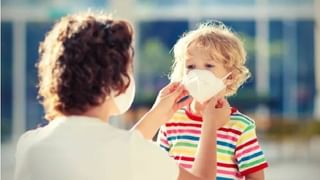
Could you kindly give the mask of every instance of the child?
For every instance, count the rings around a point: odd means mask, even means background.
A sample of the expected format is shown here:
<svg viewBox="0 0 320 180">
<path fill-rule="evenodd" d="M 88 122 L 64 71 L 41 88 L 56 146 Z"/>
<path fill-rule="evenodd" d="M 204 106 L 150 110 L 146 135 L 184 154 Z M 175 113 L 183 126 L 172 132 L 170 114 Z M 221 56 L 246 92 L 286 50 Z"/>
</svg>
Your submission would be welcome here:
<svg viewBox="0 0 320 180">
<path fill-rule="evenodd" d="M 224 88 L 215 97 L 221 99 L 233 95 L 249 76 L 249 70 L 245 67 L 246 53 L 242 43 L 237 36 L 230 31 L 227 27 L 222 24 L 214 23 L 216 24 L 204 24 L 180 38 L 174 47 L 174 56 L 175 60 L 171 77 L 171 81 L 182 81 L 190 71 L 194 72 L 198 71 L 211 72 L 224 83 Z M 230 108 L 230 115 L 227 121 L 216 118 L 212 120 L 217 122 L 217 179 L 243 179 L 245 178 L 264 179 L 264 169 L 268 166 L 261 148 L 258 143 L 255 131 L 255 124 L 253 120 L 240 112 L 235 108 Z M 198 146 L 203 118 L 203 108 L 205 103 L 197 101 L 195 96 L 193 100 L 188 106 L 181 109 L 164 125 L 160 129 L 157 140 L 158 144 L 164 149 L 183 167 L 189 169 L 192 167 L 195 159 L 195 151 Z M 203 87 L 199 92 L 204 91 Z"/>
</svg>

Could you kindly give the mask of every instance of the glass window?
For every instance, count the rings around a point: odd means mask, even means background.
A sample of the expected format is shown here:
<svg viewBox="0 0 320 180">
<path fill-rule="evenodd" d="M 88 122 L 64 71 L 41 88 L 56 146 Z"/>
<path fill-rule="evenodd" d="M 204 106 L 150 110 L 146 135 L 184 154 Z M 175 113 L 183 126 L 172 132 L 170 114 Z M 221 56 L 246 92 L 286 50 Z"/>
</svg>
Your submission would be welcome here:
<svg viewBox="0 0 320 180">
<path fill-rule="evenodd" d="M 281 21 L 271 21 L 269 24 L 269 47 L 270 55 L 269 53 L 270 59 L 269 63 L 270 67 L 269 69 L 270 73 L 269 74 L 270 86 L 269 91 L 270 89 L 270 99 L 269 108 L 271 112 L 271 114 L 276 115 L 281 115 L 283 110 L 283 63 L 284 53 L 283 30 L 283 25 Z"/>
<path fill-rule="evenodd" d="M 67 0 L 69 1 L 57 0 L 54 1 L 50 0 L 4 0 L 2 1 L 3 5 L 25 6 L 38 6 L 57 7 L 72 8 L 72 9 L 76 8 L 73 6 L 77 5 L 77 8 L 82 7 L 86 7 L 86 9 L 89 7 L 97 7 L 97 8 L 102 6 L 104 7 L 109 4 L 108 0 L 93 0 L 89 1 L 83 0 Z"/>
<path fill-rule="evenodd" d="M 240 0 L 242 1 L 236 0 L 200 0 L 201 3 L 204 4 L 220 5 L 232 6 L 243 5 L 254 5 L 256 1 L 257 0 Z"/>
<path fill-rule="evenodd" d="M 297 22 L 297 44 L 298 66 L 297 64 L 298 70 L 298 91 L 297 89 L 298 106 L 299 116 L 307 116 L 311 117 L 312 116 L 315 97 L 316 93 L 315 80 L 315 54 L 314 39 L 315 39 L 314 35 L 315 23 L 311 20 L 302 20 Z"/>
<path fill-rule="evenodd" d="M 284 22 L 275 20 L 270 22 L 270 45 L 269 43 L 270 51 L 270 91 L 271 99 L 269 107 L 272 114 L 281 115 L 279 114 L 289 115 L 284 108 L 286 105 L 286 100 L 284 97 L 284 93 L 289 93 L 296 92 L 292 98 L 296 98 L 297 102 L 297 115 L 307 117 L 311 117 L 312 115 L 315 96 L 315 91 L 314 60 L 314 22 L 310 20 L 295 21 L 294 32 L 295 32 L 294 37 L 286 37 L 289 38 L 294 38 L 295 46 L 298 52 L 295 52 L 296 58 L 296 64 L 292 66 L 297 68 L 297 71 L 290 69 L 291 67 L 283 67 L 284 65 L 285 52 L 288 45 L 285 44 L 286 39 L 284 39 Z M 284 73 L 289 73 L 295 78 L 288 83 L 284 83 Z M 284 92 L 284 85 L 291 87 L 297 87 L 296 91 L 288 92 Z M 291 74 L 291 72 L 296 72 L 296 74 Z M 297 83 L 296 86 L 291 83 Z"/>
<path fill-rule="evenodd" d="M 189 4 L 193 4 L 210 5 L 225 5 L 229 6 L 248 5 L 254 5 L 256 1 L 257 0 L 240 0 L 242 1 L 236 0 L 196 0 L 193 2 L 194 1 L 178 0 L 138 0 L 139 4 L 143 5 L 156 6 L 154 7 L 163 6 L 169 6 L 167 7 L 177 6 L 181 7 L 182 6 L 189 6 Z"/>
<path fill-rule="evenodd" d="M 11 22 L 1 22 L 1 78 L 1 132 L 1 142 L 6 141 L 11 137 L 12 131 L 12 91 L 13 91 L 12 87 L 12 83 L 13 77 L 12 78 L 13 44 L 13 27 Z"/>
<path fill-rule="evenodd" d="M 175 6 L 180 5 L 178 6 L 185 5 L 187 4 L 185 0 L 136 0 L 138 1 L 140 5 L 153 6 L 157 7 L 160 6 Z"/>
<path fill-rule="evenodd" d="M 269 0 L 269 4 L 274 5 L 311 5 L 313 4 L 315 0 Z"/>
<path fill-rule="evenodd" d="M 172 58 L 170 51 L 178 39 L 188 28 L 188 21 L 153 21 L 151 22 L 141 22 L 139 25 L 139 59 L 137 59 L 138 68 L 137 69 L 138 79 L 137 94 L 135 104 L 144 104 L 150 105 L 152 104 L 157 93 L 161 88 L 169 82 L 168 77 L 172 63 L 173 63 Z"/>
<path fill-rule="evenodd" d="M 27 103 L 26 107 L 27 115 L 27 121 L 26 126 L 28 130 L 36 127 L 47 122 L 43 118 L 44 114 L 42 106 L 39 103 L 37 99 L 37 88 L 36 88 L 38 81 L 37 74 L 37 70 L 35 65 L 38 60 L 38 50 L 40 42 L 44 40 L 45 33 L 51 29 L 52 23 L 50 22 L 28 22 L 26 29 L 26 44 L 27 42 L 26 49 L 27 62 L 26 65 L 27 71 L 26 93 Z"/>
</svg>

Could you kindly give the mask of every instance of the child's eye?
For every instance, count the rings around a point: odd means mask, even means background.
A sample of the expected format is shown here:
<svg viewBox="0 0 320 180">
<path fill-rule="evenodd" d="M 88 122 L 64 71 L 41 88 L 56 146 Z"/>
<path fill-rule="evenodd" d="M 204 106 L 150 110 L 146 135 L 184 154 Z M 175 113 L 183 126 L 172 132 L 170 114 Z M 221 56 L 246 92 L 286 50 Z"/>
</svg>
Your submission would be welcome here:
<svg viewBox="0 0 320 180">
<path fill-rule="evenodd" d="M 195 69 L 195 65 L 187 65 L 187 69 Z"/>
<path fill-rule="evenodd" d="M 208 68 L 213 68 L 215 66 L 211 64 L 206 64 L 205 67 Z"/>
</svg>

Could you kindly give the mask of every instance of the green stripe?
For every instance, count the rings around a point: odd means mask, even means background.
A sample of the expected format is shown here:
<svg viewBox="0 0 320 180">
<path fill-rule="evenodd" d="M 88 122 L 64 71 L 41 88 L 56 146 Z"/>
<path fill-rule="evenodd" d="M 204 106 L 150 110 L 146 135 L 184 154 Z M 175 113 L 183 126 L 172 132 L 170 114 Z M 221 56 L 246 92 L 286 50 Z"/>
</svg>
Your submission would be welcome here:
<svg viewBox="0 0 320 180">
<path fill-rule="evenodd" d="M 240 117 L 233 117 L 230 119 L 234 120 L 238 120 L 244 123 L 244 124 L 249 125 L 253 123 L 249 123 L 247 119 Z"/>
<path fill-rule="evenodd" d="M 256 128 L 254 127 L 256 126 L 252 125 L 250 126 L 249 126 L 244 130 L 243 134 L 244 134 L 252 129 Z"/>
<path fill-rule="evenodd" d="M 254 166 L 261 163 L 266 161 L 264 157 L 262 158 L 257 160 L 250 163 L 247 163 L 240 166 L 240 169 L 243 169 Z"/>
<path fill-rule="evenodd" d="M 255 124 L 255 121 L 249 117 L 248 117 L 245 115 L 240 116 L 245 119 L 251 123 Z"/>
<path fill-rule="evenodd" d="M 176 142 L 178 143 L 174 144 L 174 147 L 180 147 L 178 146 L 186 147 L 190 147 L 197 148 L 197 145 L 195 144 L 190 143 L 186 142 Z"/>
<path fill-rule="evenodd" d="M 233 151 L 224 150 L 224 149 L 217 148 L 217 151 L 220 153 L 232 155 L 234 154 Z"/>
</svg>

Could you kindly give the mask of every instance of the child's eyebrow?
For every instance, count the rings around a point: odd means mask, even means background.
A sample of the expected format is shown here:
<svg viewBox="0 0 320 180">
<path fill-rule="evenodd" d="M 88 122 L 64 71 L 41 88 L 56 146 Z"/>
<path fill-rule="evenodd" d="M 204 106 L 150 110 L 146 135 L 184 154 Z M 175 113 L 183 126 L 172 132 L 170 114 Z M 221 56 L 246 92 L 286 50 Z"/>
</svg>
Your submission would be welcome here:
<svg viewBox="0 0 320 180">
<path fill-rule="evenodd" d="M 216 64 L 223 62 L 221 60 L 216 58 L 210 57 L 207 61 L 212 63 L 212 62 Z"/>
<path fill-rule="evenodd" d="M 217 60 L 213 58 L 209 58 L 205 60 L 207 61 L 205 62 L 216 63 L 217 63 Z"/>
<path fill-rule="evenodd" d="M 189 58 L 184 60 L 186 61 L 184 62 L 189 63 L 193 61 L 193 60 Z"/>
</svg>

